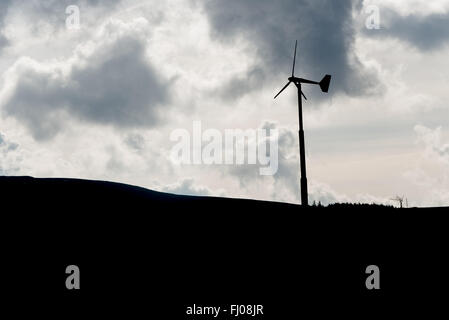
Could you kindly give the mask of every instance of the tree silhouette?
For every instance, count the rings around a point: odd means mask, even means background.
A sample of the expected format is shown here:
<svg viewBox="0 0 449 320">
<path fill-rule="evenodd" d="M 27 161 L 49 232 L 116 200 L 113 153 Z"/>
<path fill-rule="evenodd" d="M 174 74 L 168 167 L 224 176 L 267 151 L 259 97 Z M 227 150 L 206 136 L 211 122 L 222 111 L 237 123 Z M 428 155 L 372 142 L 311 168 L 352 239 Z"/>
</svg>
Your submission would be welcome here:
<svg viewBox="0 0 449 320">
<path fill-rule="evenodd" d="M 390 200 L 398 202 L 398 203 L 401 209 L 402 207 L 403 209 L 404 196 L 401 197 L 401 196 L 396 195 L 396 197 L 391 199 Z M 407 202 L 406 198 L 405 201 Z"/>
</svg>

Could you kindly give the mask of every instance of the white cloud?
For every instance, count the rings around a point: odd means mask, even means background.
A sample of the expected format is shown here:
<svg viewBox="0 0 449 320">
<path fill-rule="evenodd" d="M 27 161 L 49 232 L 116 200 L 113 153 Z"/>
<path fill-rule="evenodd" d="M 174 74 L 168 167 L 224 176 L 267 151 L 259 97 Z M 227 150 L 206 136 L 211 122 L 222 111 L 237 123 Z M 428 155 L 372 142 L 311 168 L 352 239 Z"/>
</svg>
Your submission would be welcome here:
<svg viewBox="0 0 449 320">
<path fill-rule="evenodd" d="M 9 141 L 9 139 L 4 135 L 0 133 L 0 175 L 14 175 L 20 171 L 20 167 L 22 160 L 19 150 L 19 146 L 17 143 Z"/>
<path fill-rule="evenodd" d="M 425 156 L 431 160 L 436 160 L 445 164 L 449 164 L 449 143 L 442 143 L 442 127 L 440 126 L 434 129 L 428 128 L 422 125 L 415 125 L 414 129 L 418 136 L 417 140 L 425 145 Z"/>
<path fill-rule="evenodd" d="M 162 191 L 177 194 L 183 195 L 206 196 L 213 195 L 218 196 L 225 196 L 225 192 L 222 190 L 213 192 L 208 188 L 204 186 L 196 185 L 195 180 L 191 178 L 186 178 L 181 181 L 176 183 L 167 185 L 161 189 Z"/>
<path fill-rule="evenodd" d="M 415 165 L 403 174 L 410 183 L 418 189 L 421 197 L 417 202 L 418 205 L 427 206 L 446 206 L 449 199 L 449 143 L 444 142 L 443 129 L 439 127 L 432 129 L 422 125 L 416 125 L 414 128 L 417 136 L 416 140 L 422 149 Z"/>
</svg>

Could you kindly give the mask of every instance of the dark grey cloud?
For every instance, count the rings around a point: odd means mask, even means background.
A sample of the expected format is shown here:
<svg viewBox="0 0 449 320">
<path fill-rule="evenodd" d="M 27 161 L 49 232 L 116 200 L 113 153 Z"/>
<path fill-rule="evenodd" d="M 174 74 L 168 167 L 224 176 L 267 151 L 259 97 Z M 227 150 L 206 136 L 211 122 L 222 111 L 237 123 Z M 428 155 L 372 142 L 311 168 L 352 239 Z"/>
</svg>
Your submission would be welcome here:
<svg viewBox="0 0 449 320">
<path fill-rule="evenodd" d="M 0 2 L 0 23 L 3 23 L 3 20 L 7 14 L 9 6 L 11 3 L 11 1 L 9 0 L 4 0 Z"/>
<path fill-rule="evenodd" d="M 36 68 L 24 66 L 18 68 L 18 79 L 11 96 L 3 107 L 4 114 L 14 117 L 26 125 L 37 140 L 52 138 L 64 125 L 64 118 L 68 115 L 76 117 L 80 120 L 109 125 L 113 125 L 120 128 L 155 127 L 161 120 L 161 106 L 166 103 L 168 99 L 167 84 L 162 80 L 154 69 L 145 59 L 145 47 L 141 40 L 131 34 L 117 39 L 115 43 L 101 46 L 90 56 L 77 62 L 72 65 L 68 76 L 64 76 L 62 71 L 58 69 L 42 70 Z"/>
<path fill-rule="evenodd" d="M 239 97 L 252 90 L 260 88 L 261 83 L 265 81 L 265 74 L 262 68 L 257 66 L 253 68 L 248 72 L 235 77 L 230 81 L 225 84 L 222 88 L 220 94 L 222 98 L 230 100 L 235 100 Z"/>
<path fill-rule="evenodd" d="M 0 51 L 9 43 L 7 39 L 4 35 L 2 30 L 4 26 L 4 20 L 7 14 L 9 6 L 11 2 L 10 0 L 2 0 L 4 1 L 0 1 Z"/>
<path fill-rule="evenodd" d="M 380 30 L 369 30 L 365 29 L 364 33 L 366 36 L 381 37 L 391 37 L 399 39 L 406 42 L 422 51 L 426 51 L 438 49 L 448 44 L 449 40 L 449 14 L 433 14 L 422 16 L 423 15 L 411 14 L 406 16 L 402 16 L 392 10 L 380 8 L 381 26 Z"/>
<path fill-rule="evenodd" d="M 7 46 L 9 42 L 7 38 L 1 33 L 1 30 L 0 32 L 0 51 L 6 46 Z"/>
<path fill-rule="evenodd" d="M 263 80 L 281 74 L 287 77 L 291 71 L 294 42 L 297 38 L 299 42 L 297 66 L 297 75 L 314 80 L 319 80 L 327 73 L 332 74 L 331 93 L 342 92 L 352 96 L 361 95 L 376 92 L 378 84 L 376 73 L 364 67 L 355 55 L 353 50 L 355 31 L 352 15 L 353 7 L 359 1 L 345 0 L 338 1 L 328 0 L 284 0 L 280 1 L 262 0 L 229 0 L 225 1 L 215 0 L 204 0 L 204 6 L 212 27 L 212 36 L 218 41 L 223 41 L 231 43 L 238 37 L 242 37 L 254 43 L 259 48 L 257 52 L 262 63 L 256 67 L 262 69 L 266 77 L 259 77 L 262 85 Z M 229 86 L 225 88 L 228 95 L 239 95 L 243 93 L 239 86 L 235 84 L 235 90 L 229 90 Z M 318 88 L 304 89 L 311 95 L 320 96 Z"/>
</svg>

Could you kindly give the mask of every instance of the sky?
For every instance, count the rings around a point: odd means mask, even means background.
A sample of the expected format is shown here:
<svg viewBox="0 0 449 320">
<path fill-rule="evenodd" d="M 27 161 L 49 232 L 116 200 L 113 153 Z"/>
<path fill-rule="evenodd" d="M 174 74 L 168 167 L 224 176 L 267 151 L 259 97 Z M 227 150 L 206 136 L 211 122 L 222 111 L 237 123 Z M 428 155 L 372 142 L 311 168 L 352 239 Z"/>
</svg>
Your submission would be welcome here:
<svg viewBox="0 0 449 320">
<path fill-rule="evenodd" d="M 280 0 L 169 0 L 165 1 L 107 0 L 0 1 L 0 175 L 28 175 L 36 177 L 67 177 L 115 181 L 178 194 L 221 196 L 299 203 L 298 109 L 296 91 L 290 87 L 274 101 L 273 96 L 284 86 L 291 71 L 294 43 L 298 39 L 296 76 L 318 81 L 327 73 L 333 76 L 328 94 L 321 93 L 318 86 L 304 86 L 303 90 L 308 99 L 303 106 L 310 202 L 370 202 L 396 204 L 391 199 L 399 195 L 407 198 L 409 206 L 449 206 L 449 104 L 449 0 Z M 256 164 L 181 164 L 173 162 L 170 155 L 175 142 L 169 138 L 177 128 L 193 133 L 194 124 L 200 122 L 203 128 L 223 133 L 227 130 L 271 128 L 279 131 L 278 170 L 274 175 L 262 176 Z"/>
</svg>

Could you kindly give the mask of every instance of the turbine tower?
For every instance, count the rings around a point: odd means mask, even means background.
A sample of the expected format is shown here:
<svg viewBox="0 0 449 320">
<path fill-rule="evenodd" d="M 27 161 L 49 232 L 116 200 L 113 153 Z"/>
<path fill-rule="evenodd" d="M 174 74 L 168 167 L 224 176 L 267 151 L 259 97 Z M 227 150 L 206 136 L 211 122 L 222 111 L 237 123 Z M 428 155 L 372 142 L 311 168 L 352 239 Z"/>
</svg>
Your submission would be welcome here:
<svg viewBox="0 0 449 320">
<path fill-rule="evenodd" d="M 307 185 L 306 168 L 305 153 L 304 132 L 303 127 L 302 104 L 302 96 L 306 101 L 307 99 L 302 91 L 301 86 L 302 83 L 307 84 L 315 84 L 319 85 L 322 91 L 327 93 L 332 75 L 326 74 L 320 82 L 313 81 L 301 78 L 294 77 L 295 64 L 296 60 L 297 42 L 296 40 L 295 44 L 293 64 L 291 77 L 288 78 L 288 83 L 275 95 L 274 99 L 292 83 L 294 83 L 297 88 L 298 100 L 299 131 L 299 141 L 300 163 L 300 169 L 301 178 L 300 176 L 301 194 L 301 202 L 302 206 L 308 206 L 308 194 Z"/>
</svg>

